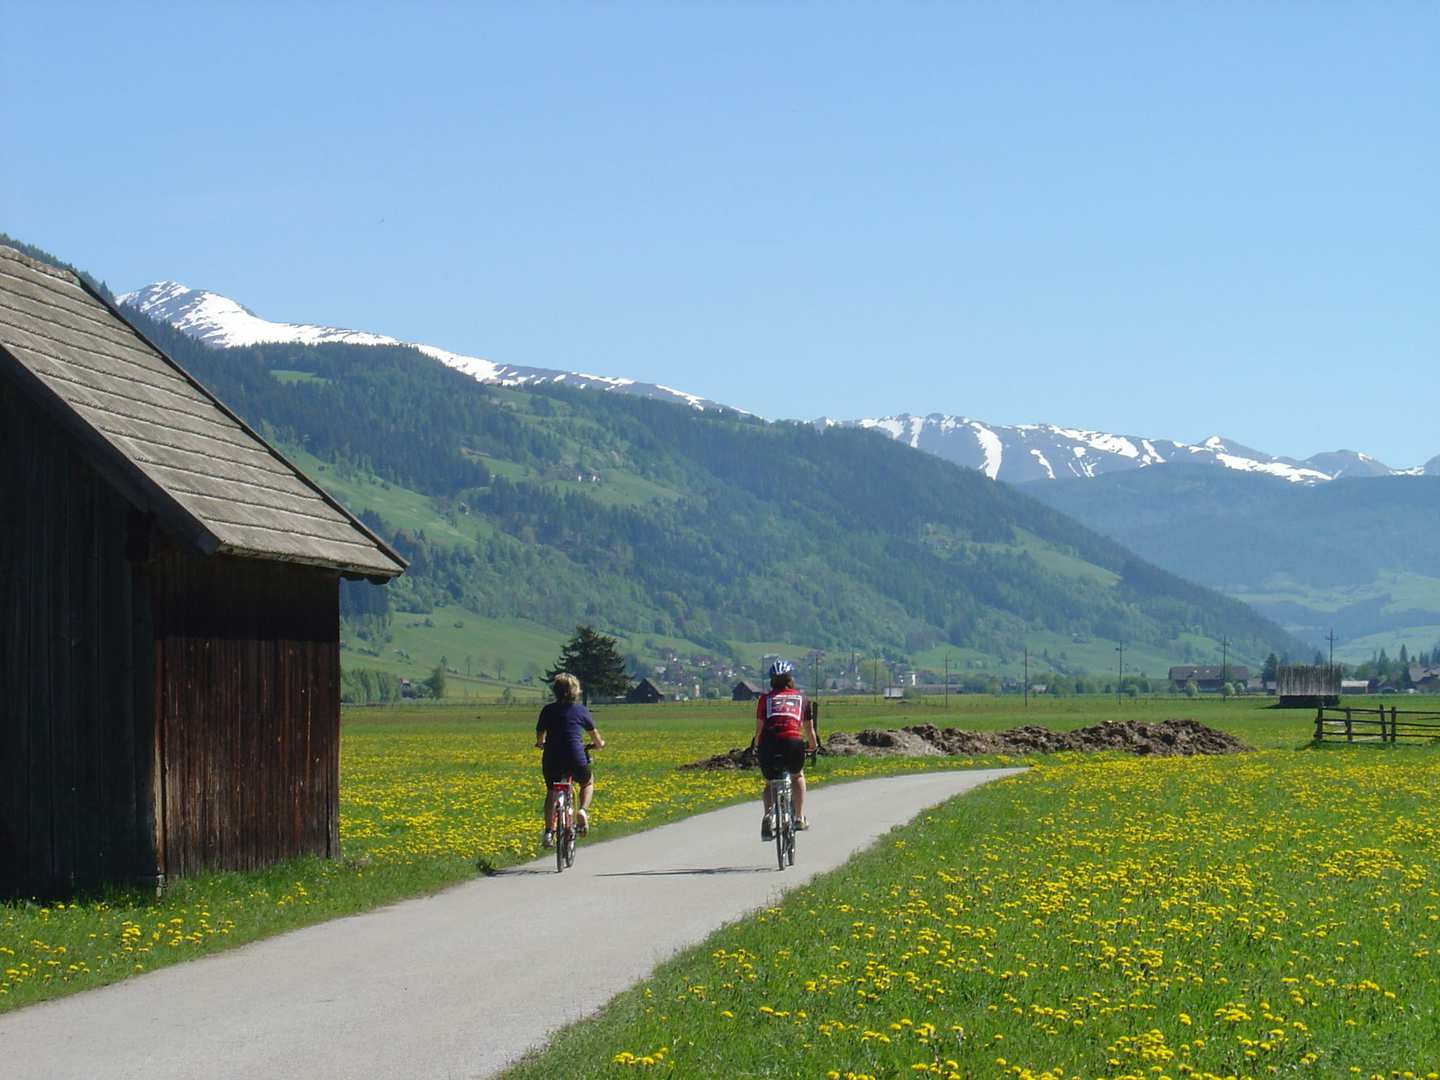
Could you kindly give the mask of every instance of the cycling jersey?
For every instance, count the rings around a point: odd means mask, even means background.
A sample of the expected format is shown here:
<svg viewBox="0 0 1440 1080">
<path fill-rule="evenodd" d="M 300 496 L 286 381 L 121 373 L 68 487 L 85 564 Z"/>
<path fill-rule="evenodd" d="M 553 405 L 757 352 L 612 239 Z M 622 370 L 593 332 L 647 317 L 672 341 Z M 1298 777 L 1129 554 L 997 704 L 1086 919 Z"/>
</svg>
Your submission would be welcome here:
<svg viewBox="0 0 1440 1080">
<path fill-rule="evenodd" d="M 804 697 L 798 690 L 790 689 L 762 694 L 757 702 L 757 719 L 763 720 L 762 736 L 771 739 L 792 739 L 803 738 Z"/>
</svg>

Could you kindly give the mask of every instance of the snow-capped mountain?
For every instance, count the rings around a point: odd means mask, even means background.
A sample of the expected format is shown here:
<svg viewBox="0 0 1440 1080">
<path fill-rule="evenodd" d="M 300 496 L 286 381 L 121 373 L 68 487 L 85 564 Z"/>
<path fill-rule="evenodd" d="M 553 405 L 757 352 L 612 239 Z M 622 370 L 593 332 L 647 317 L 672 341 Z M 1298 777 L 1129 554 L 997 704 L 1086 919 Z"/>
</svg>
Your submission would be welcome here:
<svg viewBox="0 0 1440 1080">
<path fill-rule="evenodd" d="M 1364 454 L 1342 449 L 1301 460 L 1269 454 L 1215 435 L 1199 444 L 1043 424 L 1000 426 L 956 415 L 903 415 L 848 421 L 818 420 L 820 426 L 855 426 L 879 430 L 916 448 L 1012 483 L 1094 476 L 1116 471 L 1173 463 L 1205 464 L 1275 476 L 1299 484 L 1315 484 L 1345 476 L 1440 475 L 1440 455 L 1418 468 L 1394 469 Z M 270 343 L 383 345 L 406 346 L 479 380 L 512 386 L 556 382 L 684 403 L 699 410 L 727 407 L 668 386 L 588 373 L 510 365 L 371 332 L 265 320 L 228 297 L 166 280 L 117 297 L 119 303 L 166 322 L 213 347 L 239 347 Z"/>
<path fill-rule="evenodd" d="M 1099 476 L 1104 473 L 1174 463 L 1214 465 L 1234 470 L 1266 474 L 1299 484 L 1318 484 L 1343 476 L 1440 475 L 1440 456 L 1420 468 L 1394 469 L 1360 452 L 1343 450 L 1318 454 L 1304 460 L 1275 456 L 1215 435 L 1198 444 L 1041 424 L 1004 426 L 943 414 L 902 415 L 852 421 L 820 420 L 817 424 L 855 426 L 883 431 L 893 438 L 956 463 L 981 470 L 992 478 L 1014 483 Z"/>
<path fill-rule="evenodd" d="M 467 373 L 479 381 L 511 386 L 549 382 L 608 390 L 687 404 L 696 409 L 719 409 L 727 406 L 670 387 L 587 373 L 510 365 L 457 353 L 428 344 L 405 342 L 387 335 L 315 325 L 275 322 L 259 317 L 231 298 L 164 280 L 116 297 L 118 303 L 170 324 L 191 337 L 217 348 L 250 346 L 269 343 L 384 345 L 412 347 L 445 365 Z"/>
</svg>

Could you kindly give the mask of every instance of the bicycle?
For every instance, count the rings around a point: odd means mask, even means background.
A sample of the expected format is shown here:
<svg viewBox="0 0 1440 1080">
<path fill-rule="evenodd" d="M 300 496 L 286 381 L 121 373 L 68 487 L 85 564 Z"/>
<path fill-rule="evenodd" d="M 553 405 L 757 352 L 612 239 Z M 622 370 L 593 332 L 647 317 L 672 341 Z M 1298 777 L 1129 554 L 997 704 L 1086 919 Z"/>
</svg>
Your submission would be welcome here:
<svg viewBox="0 0 1440 1080">
<path fill-rule="evenodd" d="M 794 866 L 797 827 L 792 800 L 793 788 L 791 774 L 786 770 L 779 778 L 766 781 L 770 790 L 773 821 L 772 827 L 776 848 L 778 870 L 783 871 L 787 865 Z"/>
<path fill-rule="evenodd" d="M 567 776 L 563 779 L 550 784 L 554 802 L 555 824 L 554 836 L 557 867 L 557 873 L 562 873 L 566 868 L 573 867 L 577 839 L 576 812 L 573 776 Z M 589 743 L 584 747 L 588 761 L 591 752 L 599 747 L 595 743 Z"/>
<path fill-rule="evenodd" d="M 809 764 L 816 767 L 820 742 L 819 702 L 812 699 L 806 701 L 805 707 L 807 719 L 813 728 L 815 736 L 815 745 L 808 752 Z"/>
<path fill-rule="evenodd" d="M 573 778 L 568 777 L 550 784 L 554 799 L 555 815 L 555 846 L 557 873 L 573 866 L 576 843 L 576 834 L 574 809 Z"/>
</svg>

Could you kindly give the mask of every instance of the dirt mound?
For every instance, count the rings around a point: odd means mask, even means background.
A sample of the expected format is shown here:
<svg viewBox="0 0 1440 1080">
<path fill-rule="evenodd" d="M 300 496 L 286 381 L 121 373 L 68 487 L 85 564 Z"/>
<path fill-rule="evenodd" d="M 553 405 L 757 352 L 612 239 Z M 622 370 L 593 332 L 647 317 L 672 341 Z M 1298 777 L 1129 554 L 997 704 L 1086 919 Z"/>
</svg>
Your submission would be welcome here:
<svg viewBox="0 0 1440 1080">
<path fill-rule="evenodd" d="M 820 754 L 836 756 L 966 756 L 1116 750 L 1138 755 L 1167 756 L 1215 755 L 1249 751 L 1249 747 L 1236 738 L 1192 720 L 1175 719 L 1157 722 L 1119 721 L 1059 733 L 1033 724 L 1001 732 L 974 732 L 952 728 L 940 729 L 928 724 L 888 730 L 869 729 L 856 733 L 836 732 L 823 743 Z M 688 769 L 742 769 L 756 767 L 754 751 L 748 747 L 680 767 Z"/>
<path fill-rule="evenodd" d="M 679 769 L 697 769 L 712 770 L 735 769 L 748 769 L 757 767 L 757 757 L 753 745 L 743 748 L 735 748 L 725 753 L 698 761 L 679 765 Z"/>
</svg>

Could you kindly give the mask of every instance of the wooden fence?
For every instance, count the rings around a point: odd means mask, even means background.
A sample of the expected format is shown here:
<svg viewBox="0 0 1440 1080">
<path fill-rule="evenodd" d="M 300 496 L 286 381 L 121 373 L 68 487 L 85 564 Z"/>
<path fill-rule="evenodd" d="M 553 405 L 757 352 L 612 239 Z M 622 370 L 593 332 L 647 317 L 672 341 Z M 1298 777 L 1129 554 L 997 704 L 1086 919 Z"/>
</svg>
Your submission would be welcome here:
<svg viewBox="0 0 1440 1080">
<path fill-rule="evenodd" d="M 1315 742 L 1337 742 L 1396 743 L 1402 740 L 1425 742 L 1440 740 L 1440 712 L 1402 711 L 1381 705 L 1374 709 L 1317 707 L 1314 738 Z"/>
</svg>

